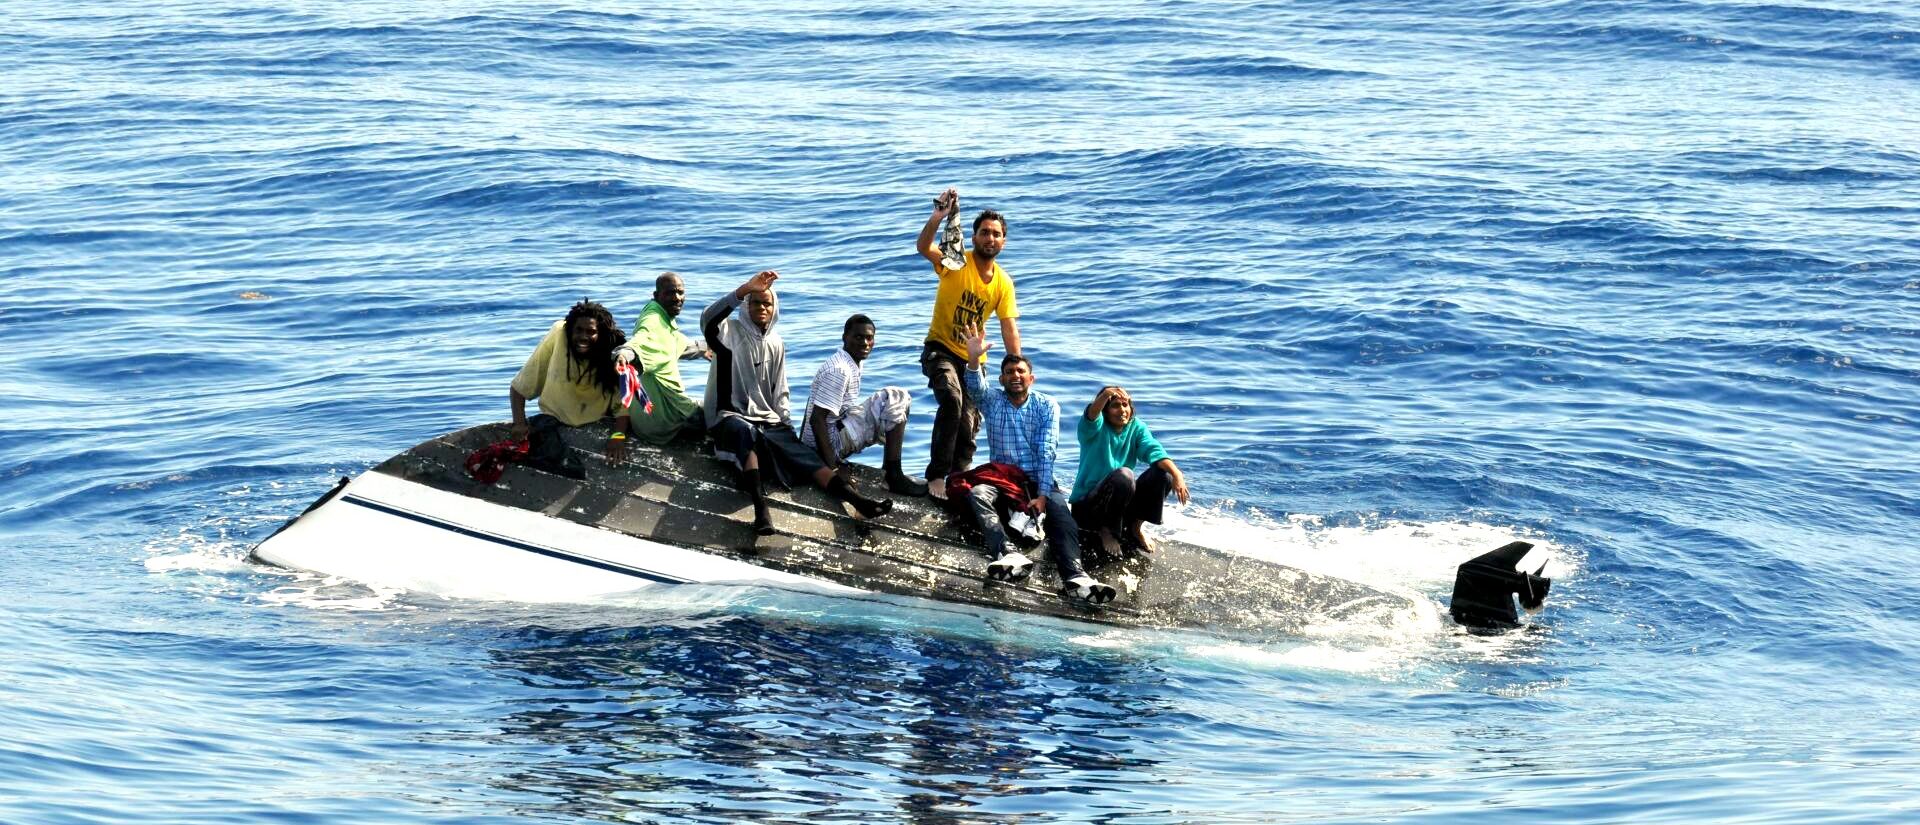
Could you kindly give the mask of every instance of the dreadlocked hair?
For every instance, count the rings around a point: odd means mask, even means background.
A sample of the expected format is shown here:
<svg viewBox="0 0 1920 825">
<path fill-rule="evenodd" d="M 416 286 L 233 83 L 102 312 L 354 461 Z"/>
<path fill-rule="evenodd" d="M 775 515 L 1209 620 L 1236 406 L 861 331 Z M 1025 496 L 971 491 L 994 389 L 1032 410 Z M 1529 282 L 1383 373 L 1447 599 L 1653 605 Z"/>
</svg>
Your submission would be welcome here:
<svg viewBox="0 0 1920 825">
<path fill-rule="evenodd" d="M 570 362 L 574 360 L 570 346 L 572 331 L 580 321 L 590 319 L 596 321 L 600 333 L 586 355 L 584 368 L 591 371 L 595 384 L 608 394 L 618 397 L 622 392 L 612 352 L 627 341 L 625 335 L 618 327 L 610 311 L 599 303 L 584 298 L 568 311 L 564 327 L 569 348 L 568 355 Z"/>
</svg>

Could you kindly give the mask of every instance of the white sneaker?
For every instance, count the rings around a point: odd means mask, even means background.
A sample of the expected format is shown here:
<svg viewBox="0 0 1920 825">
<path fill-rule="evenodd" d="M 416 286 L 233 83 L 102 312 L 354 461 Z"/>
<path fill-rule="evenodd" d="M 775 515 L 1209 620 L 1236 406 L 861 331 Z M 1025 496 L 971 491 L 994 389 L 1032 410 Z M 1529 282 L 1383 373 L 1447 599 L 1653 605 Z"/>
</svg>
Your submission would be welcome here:
<svg viewBox="0 0 1920 825">
<path fill-rule="evenodd" d="M 1023 554 L 1018 552 L 1010 552 L 989 564 L 987 570 L 988 578 L 995 581 L 1018 582 L 1027 578 L 1033 570 L 1034 562 Z"/>
<path fill-rule="evenodd" d="M 1106 604 L 1114 600 L 1117 595 L 1116 589 L 1109 585 L 1104 584 L 1088 575 L 1082 575 L 1068 581 L 1063 589 L 1063 593 L 1068 597 L 1096 605 Z"/>
</svg>

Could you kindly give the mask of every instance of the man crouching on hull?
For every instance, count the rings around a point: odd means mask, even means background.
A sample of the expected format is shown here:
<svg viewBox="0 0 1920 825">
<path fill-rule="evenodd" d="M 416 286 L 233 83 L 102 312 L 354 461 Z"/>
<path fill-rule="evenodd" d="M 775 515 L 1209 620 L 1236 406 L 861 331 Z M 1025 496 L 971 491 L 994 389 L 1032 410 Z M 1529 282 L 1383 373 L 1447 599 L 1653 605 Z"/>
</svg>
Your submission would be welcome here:
<svg viewBox="0 0 1920 825">
<path fill-rule="evenodd" d="M 862 401 L 860 394 L 864 360 L 873 352 L 877 327 L 867 315 L 857 314 L 847 320 L 843 329 L 843 343 L 818 370 L 810 386 L 806 425 L 800 430 L 803 443 L 814 449 L 824 465 L 837 471 L 847 458 L 875 444 L 884 442 L 883 470 L 890 493 L 916 497 L 926 495 L 928 486 L 903 474 L 901 456 L 906 423 L 911 407 L 911 398 L 905 389 L 888 385 Z"/>
<path fill-rule="evenodd" d="M 605 454 L 610 463 L 621 464 L 626 458 L 625 434 L 629 423 L 629 409 L 621 404 L 620 382 L 612 352 L 625 341 L 607 308 L 587 299 L 573 306 L 564 320 L 555 322 L 509 384 L 513 439 L 532 443 L 529 463 L 541 469 L 583 479 L 584 471 L 558 438 L 559 428 L 585 426 L 612 414 L 615 418 Z M 526 400 L 538 398 L 540 413 L 529 420 L 525 412 Z"/>
<path fill-rule="evenodd" d="M 652 403 L 650 408 L 631 410 L 633 436 L 650 445 L 664 445 L 681 436 L 698 438 L 705 430 L 700 406 L 686 394 L 677 361 L 711 355 L 703 342 L 691 342 L 680 332 L 677 319 L 685 303 L 685 284 L 677 273 L 666 272 L 656 278 L 653 298 L 643 309 L 626 344 L 615 351 L 616 362 L 623 364 L 638 363 L 641 384 Z"/>
<path fill-rule="evenodd" d="M 810 479 L 839 500 L 853 505 L 863 518 L 872 518 L 891 511 L 892 500 L 873 500 L 858 493 L 847 480 L 829 470 L 795 434 L 790 422 L 789 388 L 784 368 L 784 341 L 772 330 L 777 320 L 777 297 L 771 287 L 779 274 L 764 270 L 706 308 L 701 317 L 702 332 L 715 358 L 705 393 L 705 417 L 719 458 L 732 461 L 739 470 L 739 486 L 753 501 L 755 533 L 768 536 L 774 532 L 769 506 L 762 488 L 762 471 L 769 461 L 776 480 Z"/>
<path fill-rule="evenodd" d="M 978 366 L 962 371 L 967 393 L 984 412 L 992 463 L 1017 466 L 1038 493 L 1018 508 L 1031 518 L 1043 517 L 1043 527 L 1049 551 L 1063 585 L 1064 595 L 1095 604 L 1107 603 L 1117 596 L 1114 588 L 1091 577 L 1082 567 L 1079 531 L 1066 497 L 1054 479 L 1058 440 L 1059 406 L 1051 397 L 1032 389 L 1034 375 L 1031 362 L 1025 356 L 1009 354 L 1001 361 L 1000 390 L 984 389 Z M 991 484 L 971 487 L 971 508 L 990 554 L 1003 554 L 988 566 L 989 578 L 1015 580 L 1026 576 L 1032 565 L 1021 553 L 1004 553 L 1005 535 L 993 507 L 999 490 Z M 977 325 L 968 332 L 969 364 L 980 364 L 991 345 Z"/>
</svg>

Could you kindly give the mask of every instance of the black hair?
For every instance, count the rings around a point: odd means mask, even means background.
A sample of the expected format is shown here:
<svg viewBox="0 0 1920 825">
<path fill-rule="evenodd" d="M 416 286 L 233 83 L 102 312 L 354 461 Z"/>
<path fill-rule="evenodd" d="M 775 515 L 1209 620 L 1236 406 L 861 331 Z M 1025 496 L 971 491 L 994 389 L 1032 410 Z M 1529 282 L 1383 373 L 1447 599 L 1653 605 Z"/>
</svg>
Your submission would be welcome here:
<svg viewBox="0 0 1920 825">
<path fill-rule="evenodd" d="M 669 279 L 679 279 L 680 277 L 677 272 L 668 271 L 660 274 L 655 280 L 655 290 L 656 292 L 668 283 Z"/>
<path fill-rule="evenodd" d="M 1015 354 L 1007 354 L 1002 358 L 1000 370 L 1003 372 L 1013 363 L 1025 363 L 1030 371 L 1032 371 L 1033 365 L 1031 361 L 1023 355 Z"/>
<path fill-rule="evenodd" d="M 858 325 L 875 326 L 877 332 L 877 326 L 866 314 L 855 314 L 847 319 L 843 327 L 843 336 L 852 332 Z"/>
<path fill-rule="evenodd" d="M 1001 223 L 1003 232 L 1007 229 L 1007 223 L 1003 215 L 991 209 L 985 209 L 978 215 L 973 223 L 973 231 L 978 232 L 981 226 L 985 221 L 992 220 L 997 221 Z"/>
<path fill-rule="evenodd" d="M 616 398 L 621 392 L 612 354 L 613 350 L 625 343 L 625 336 L 606 307 L 589 299 L 584 298 L 568 311 L 563 329 L 567 338 L 561 344 L 566 347 L 570 364 L 575 360 L 571 348 L 571 335 L 577 321 L 596 320 L 600 333 L 586 355 L 584 367 L 591 371 L 595 385 Z"/>
</svg>

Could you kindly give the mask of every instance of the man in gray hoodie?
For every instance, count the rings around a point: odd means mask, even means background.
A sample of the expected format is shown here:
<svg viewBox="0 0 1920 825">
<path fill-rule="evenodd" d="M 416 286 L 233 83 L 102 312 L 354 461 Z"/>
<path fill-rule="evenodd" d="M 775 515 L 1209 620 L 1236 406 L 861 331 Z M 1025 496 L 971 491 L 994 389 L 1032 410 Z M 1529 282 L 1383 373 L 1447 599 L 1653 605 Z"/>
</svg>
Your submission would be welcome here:
<svg viewBox="0 0 1920 825">
<path fill-rule="evenodd" d="M 705 394 L 705 418 L 715 443 L 715 456 L 734 462 L 739 471 L 739 486 L 753 500 L 755 533 L 765 536 L 775 532 L 762 486 L 762 467 L 769 463 L 776 479 L 785 484 L 808 478 L 841 501 L 852 504 L 863 518 L 873 518 L 891 511 L 891 499 L 874 500 L 858 493 L 846 478 L 823 466 L 817 454 L 798 438 L 790 422 L 789 389 L 784 367 L 784 342 L 773 329 L 778 317 L 777 297 L 771 286 L 779 274 L 771 270 L 760 272 L 706 308 L 701 315 L 701 330 L 713 353 L 713 363 Z"/>
</svg>

